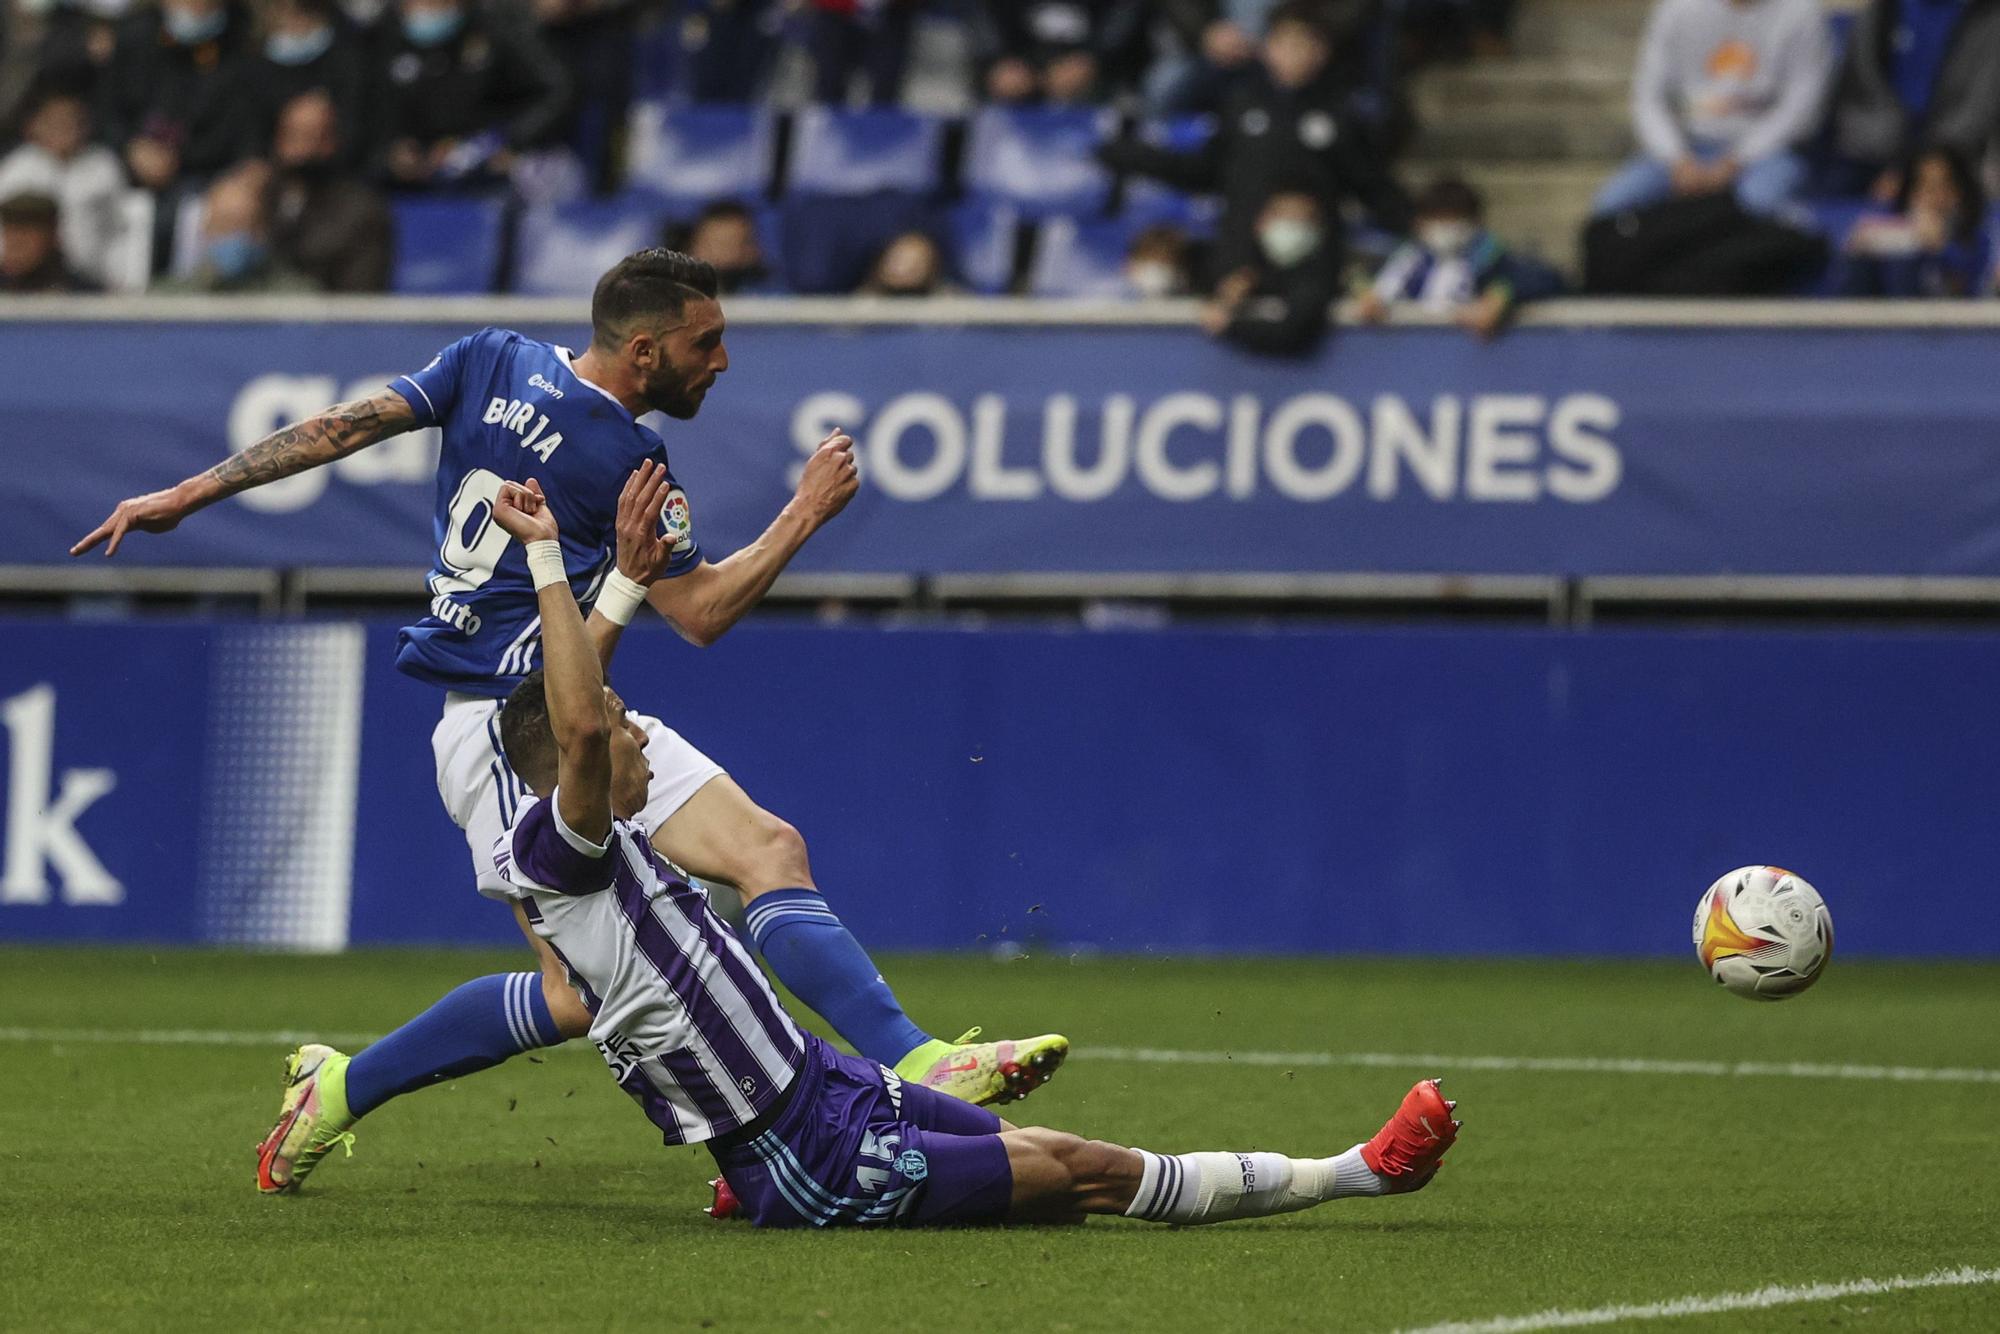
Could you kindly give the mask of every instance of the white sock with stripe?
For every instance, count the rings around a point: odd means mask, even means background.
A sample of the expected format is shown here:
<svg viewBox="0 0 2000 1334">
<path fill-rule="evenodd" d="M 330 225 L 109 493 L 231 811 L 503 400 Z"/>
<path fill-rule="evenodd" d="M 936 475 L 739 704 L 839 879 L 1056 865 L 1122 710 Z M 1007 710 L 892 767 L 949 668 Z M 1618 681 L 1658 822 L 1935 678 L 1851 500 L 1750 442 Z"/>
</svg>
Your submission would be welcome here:
<svg viewBox="0 0 2000 1334">
<path fill-rule="evenodd" d="M 1273 1153 L 1201 1152 L 1170 1156 L 1135 1148 L 1143 1163 L 1141 1183 L 1125 1216 L 1175 1224 L 1199 1224 L 1295 1212 L 1341 1197 L 1382 1195 L 1386 1185 L 1362 1160 L 1358 1145 L 1341 1155 L 1320 1159 L 1296 1159 Z"/>
</svg>

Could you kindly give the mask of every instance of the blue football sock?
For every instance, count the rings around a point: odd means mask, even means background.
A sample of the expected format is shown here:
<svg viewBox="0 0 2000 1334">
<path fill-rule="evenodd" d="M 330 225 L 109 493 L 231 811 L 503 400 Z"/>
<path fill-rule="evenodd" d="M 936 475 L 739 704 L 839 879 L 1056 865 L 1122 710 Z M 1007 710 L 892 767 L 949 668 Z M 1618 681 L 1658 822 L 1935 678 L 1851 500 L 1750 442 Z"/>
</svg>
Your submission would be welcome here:
<svg viewBox="0 0 2000 1334">
<path fill-rule="evenodd" d="M 819 892 L 808 889 L 784 889 L 761 895 L 751 902 L 744 916 L 752 941 L 779 979 L 860 1053 L 879 1064 L 892 1067 L 914 1049 L 933 1039 L 908 1018 L 881 973 Z"/>
<path fill-rule="evenodd" d="M 417 1017 L 354 1055 L 346 1071 L 346 1097 L 350 1110 L 357 1118 L 395 1097 L 440 1081 L 492 1067 L 523 1051 L 555 1045 L 562 1041 L 543 995 L 539 972 L 489 975 L 461 985 Z"/>
</svg>

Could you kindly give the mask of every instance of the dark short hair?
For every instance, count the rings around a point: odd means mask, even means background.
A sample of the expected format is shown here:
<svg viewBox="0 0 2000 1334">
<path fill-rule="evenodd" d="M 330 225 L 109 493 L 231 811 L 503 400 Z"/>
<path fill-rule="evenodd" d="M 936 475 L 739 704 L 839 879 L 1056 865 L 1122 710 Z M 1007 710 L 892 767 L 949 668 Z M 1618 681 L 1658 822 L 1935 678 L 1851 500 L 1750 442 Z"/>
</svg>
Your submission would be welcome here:
<svg viewBox="0 0 2000 1334">
<path fill-rule="evenodd" d="M 500 740 L 508 763 L 530 788 L 542 791 L 553 785 L 557 762 L 555 735 L 549 715 L 543 670 L 537 669 L 527 674 L 506 698 L 499 716 Z"/>
<path fill-rule="evenodd" d="M 706 205 L 697 215 L 690 229 L 691 234 L 710 222 L 721 221 L 753 222 L 755 217 L 745 204 L 735 200 L 717 200 Z"/>
<path fill-rule="evenodd" d="M 1984 224 L 1987 207 L 1979 172 L 1965 154 L 1948 145 L 1938 144 L 1923 149 L 1910 156 L 1902 170 L 1902 184 L 1898 200 L 1899 207 L 1906 210 L 1914 192 L 1918 168 L 1925 160 L 1935 157 L 1943 160 L 1961 199 L 1961 206 L 1953 239 L 1959 242 L 1974 241 Z"/>
<path fill-rule="evenodd" d="M 57 202 L 52 196 L 37 192 L 16 193 L 0 203 L 0 223 L 17 226 L 37 226 L 52 229 L 56 226 L 59 210 Z"/>
<path fill-rule="evenodd" d="M 690 302 L 716 298 L 720 287 L 714 266 L 674 250 L 657 247 L 632 254 L 616 264 L 599 279 L 593 295 L 591 317 L 593 342 L 605 348 L 615 347 L 627 337 L 637 321 L 676 322 Z"/>
<path fill-rule="evenodd" d="M 1283 0 L 1268 13 L 1265 30 L 1267 34 L 1284 25 L 1298 25 L 1308 28 L 1323 41 L 1331 45 L 1336 39 L 1336 26 L 1323 0 Z"/>
<path fill-rule="evenodd" d="M 1420 193 L 1414 204 L 1414 213 L 1422 217 L 1444 214 L 1480 219 L 1484 214 L 1483 200 L 1473 187 L 1460 178 L 1448 176 L 1435 180 Z"/>
</svg>

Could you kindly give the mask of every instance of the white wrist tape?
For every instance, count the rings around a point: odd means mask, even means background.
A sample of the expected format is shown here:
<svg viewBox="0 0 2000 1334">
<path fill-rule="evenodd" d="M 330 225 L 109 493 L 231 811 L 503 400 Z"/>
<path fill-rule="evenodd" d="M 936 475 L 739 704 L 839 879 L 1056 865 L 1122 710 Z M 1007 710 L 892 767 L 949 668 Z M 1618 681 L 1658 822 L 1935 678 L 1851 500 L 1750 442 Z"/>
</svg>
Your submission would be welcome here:
<svg viewBox="0 0 2000 1334">
<path fill-rule="evenodd" d="M 553 538 L 527 542 L 525 549 L 528 566 L 536 591 L 557 583 L 567 583 L 567 574 L 559 541 Z"/>
<path fill-rule="evenodd" d="M 647 587 L 613 569 L 595 601 L 595 610 L 613 623 L 622 627 L 628 625 L 639 607 L 646 599 Z"/>
</svg>

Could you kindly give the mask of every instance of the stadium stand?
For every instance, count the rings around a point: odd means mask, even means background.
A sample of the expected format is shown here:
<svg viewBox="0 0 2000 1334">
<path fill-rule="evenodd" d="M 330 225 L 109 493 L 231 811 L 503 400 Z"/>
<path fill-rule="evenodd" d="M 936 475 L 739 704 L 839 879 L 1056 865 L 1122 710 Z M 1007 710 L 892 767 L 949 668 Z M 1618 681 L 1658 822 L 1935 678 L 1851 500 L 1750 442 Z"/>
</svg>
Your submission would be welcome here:
<svg viewBox="0 0 2000 1334">
<path fill-rule="evenodd" d="M 393 202 L 397 254 L 391 281 L 393 291 L 407 295 L 449 295 L 492 291 L 499 277 L 507 210 L 505 199 L 495 196 L 405 197 Z"/>
</svg>

